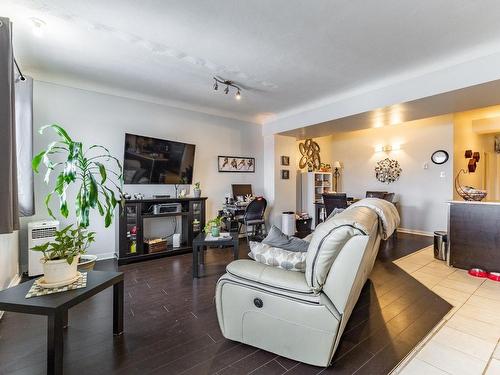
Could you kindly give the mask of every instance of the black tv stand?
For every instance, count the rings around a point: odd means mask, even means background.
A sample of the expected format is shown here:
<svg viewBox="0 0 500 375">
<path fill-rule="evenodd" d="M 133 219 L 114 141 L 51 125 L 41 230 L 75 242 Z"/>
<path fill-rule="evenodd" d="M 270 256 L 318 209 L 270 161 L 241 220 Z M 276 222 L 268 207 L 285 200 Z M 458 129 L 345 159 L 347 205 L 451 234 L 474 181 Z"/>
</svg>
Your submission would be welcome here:
<svg viewBox="0 0 500 375">
<path fill-rule="evenodd" d="M 123 209 L 120 205 L 120 213 L 118 222 L 119 228 L 117 232 L 118 254 L 118 264 L 121 265 L 143 260 L 184 253 L 191 252 L 193 239 L 202 231 L 205 225 L 205 209 L 206 197 L 192 198 L 194 197 L 186 197 L 184 198 L 166 198 L 136 199 L 126 200 Z M 161 248 L 146 244 L 144 236 L 145 220 L 177 220 L 181 223 L 180 227 L 175 231 L 181 233 L 180 246 L 174 248 L 170 242 L 166 247 L 162 244 Z M 157 204 L 166 204 L 164 203 L 175 204 L 179 206 L 178 212 L 167 212 L 156 214 L 153 213 L 153 206 Z M 165 237 L 173 233 L 164 233 Z"/>
</svg>

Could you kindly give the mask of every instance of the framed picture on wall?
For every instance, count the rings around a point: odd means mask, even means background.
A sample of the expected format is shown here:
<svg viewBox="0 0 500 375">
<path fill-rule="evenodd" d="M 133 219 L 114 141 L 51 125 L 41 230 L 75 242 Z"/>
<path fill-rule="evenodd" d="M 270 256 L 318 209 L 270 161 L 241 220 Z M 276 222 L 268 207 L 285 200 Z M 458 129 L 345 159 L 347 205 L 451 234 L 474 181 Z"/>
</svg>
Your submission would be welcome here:
<svg viewBox="0 0 500 375">
<path fill-rule="evenodd" d="M 281 170 L 281 179 L 288 180 L 290 178 L 290 174 L 289 170 L 283 170 L 285 169 Z"/>
<path fill-rule="evenodd" d="M 255 173 L 255 158 L 251 157 L 224 156 L 218 156 L 218 172 L 228 172 L 251 173 Z"/>
<path fill-rule="evenodd" d="M 284 166 L 289 166 L 290 164 L 290 157 L 288 156 L 281 156 L 281 165 Z"/>
</svg>

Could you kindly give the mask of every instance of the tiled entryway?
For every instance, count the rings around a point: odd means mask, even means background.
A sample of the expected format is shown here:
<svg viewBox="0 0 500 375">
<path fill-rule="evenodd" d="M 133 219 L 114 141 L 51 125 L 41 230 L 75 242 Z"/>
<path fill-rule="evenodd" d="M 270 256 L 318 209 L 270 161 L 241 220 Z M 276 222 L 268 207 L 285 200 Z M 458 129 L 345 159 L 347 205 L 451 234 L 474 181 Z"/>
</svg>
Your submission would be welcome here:
<svg viewBox="0 0 500 375">
<path fill-rule="evenodd" d="M 394 263 L 455 307 L 444 317 L 442 321 L 393 373 L 404 375 L 429 374 L 484 374 L 489 375 L 500 374 L 500 282 L 495 282 L 487 279 L 471 277 L 466 271 L 448 267 L 445 262 L 435 260 L 433 256 L 432 246 L 398 260 Z"/>
</svg>

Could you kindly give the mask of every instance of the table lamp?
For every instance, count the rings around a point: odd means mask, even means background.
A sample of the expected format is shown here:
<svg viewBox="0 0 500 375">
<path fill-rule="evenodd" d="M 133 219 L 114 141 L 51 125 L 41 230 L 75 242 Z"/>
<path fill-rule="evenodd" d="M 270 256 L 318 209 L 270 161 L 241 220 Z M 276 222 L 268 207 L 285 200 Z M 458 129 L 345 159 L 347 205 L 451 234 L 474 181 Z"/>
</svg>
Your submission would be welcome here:
<svg viewBox="0 0 500 375">
<path fill-rule="evenodd" d="M 333 184 L 333 188 L 334 192 L 338 192 L 338 179 L 340 175 L 340 173 L 341 165 L 339 161 L 334 161 L 333 164 L 333 171 L 334 169 L 333 175 L 334 179 Z"/>
</svg>

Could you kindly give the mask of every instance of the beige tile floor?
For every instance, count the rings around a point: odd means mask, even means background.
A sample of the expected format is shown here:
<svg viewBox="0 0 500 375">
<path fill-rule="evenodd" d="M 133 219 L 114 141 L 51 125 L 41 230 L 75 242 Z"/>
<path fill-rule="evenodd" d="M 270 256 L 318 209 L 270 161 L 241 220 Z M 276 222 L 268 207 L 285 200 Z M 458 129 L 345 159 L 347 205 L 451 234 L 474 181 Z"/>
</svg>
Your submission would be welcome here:
<svg viewBox="0 0 500 375">
<path fill-rule="evenodd" d="M 486 279 L 471 277 L 466 271 L 449 267 L 443 262 L 434 259 L 432 246 L 400 259 L 394 263 L 410 274 L 416 279 L 454 306 L 453 308 L 424 340 L 414 350 L 400 366 L 394 370 L 393 374 L 403 375 L 438 374 L 471 374 L 500 375 L 500 283 Z"/>
</svg>

